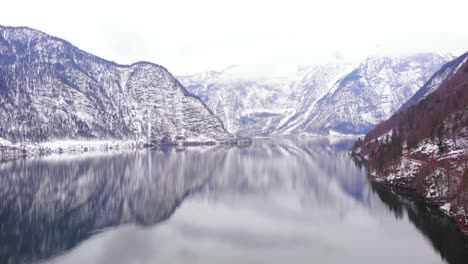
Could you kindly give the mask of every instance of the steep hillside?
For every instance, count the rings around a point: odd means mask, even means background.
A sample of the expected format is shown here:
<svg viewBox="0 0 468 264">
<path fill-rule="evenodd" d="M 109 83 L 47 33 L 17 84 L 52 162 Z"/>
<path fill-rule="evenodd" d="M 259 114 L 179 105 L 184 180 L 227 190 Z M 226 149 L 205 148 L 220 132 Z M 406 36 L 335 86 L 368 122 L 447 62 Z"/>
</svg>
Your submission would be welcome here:
<svg viewBox="0 0 468 264">
<path fill-rule="evenodd" d="M 153 144 L 169 144 L 177 140 L 187 142 L 230 142 L 233 138 L 224 128 L 220 120 L 196 97 L 188 93 L 185 89 L 164 67 L 147 62 L 140 62 L 130 65 L 120 65 L 97 57 L 82 51 L 65 41 L 32 29 L 0 26 L 0 138 L 16 143 L 33 143 L 67 139 L 111 139 L 130 140 Z"/>
</svg>

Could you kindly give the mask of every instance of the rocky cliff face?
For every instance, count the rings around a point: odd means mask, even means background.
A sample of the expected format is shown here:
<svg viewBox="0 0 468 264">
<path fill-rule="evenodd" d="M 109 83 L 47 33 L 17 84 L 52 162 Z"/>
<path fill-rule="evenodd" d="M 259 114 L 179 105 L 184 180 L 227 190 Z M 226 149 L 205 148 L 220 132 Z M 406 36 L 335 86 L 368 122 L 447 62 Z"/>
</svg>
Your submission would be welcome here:
<svg viewBox="0 0 468 264">
<path fill-rule="evenodd" d="M 270 80 L 257 80 L 226 78 L 232 68 L 222 72 L 210 72 L 188 76 L 178 77 L 188 90 L 203 99 L 211 110 L 221 118 L 230 132 L 248 135 L 316 134 L 326 135 L 335 133 L 348 134 L 364 134 L 379 122 L 388 118 L 396 111 L 445 63 L 454 58 L 431 53 L 402 57 L 370 57 L 356 67 L 352 67 L 350 63 L 339 62 L 329 65 L 299 67 L 295 76 L 281 82 Z"/>
<path fill-rule="evenodd" d="M 142 141 L 146 143 L 161 144 L 182 140 L 190 142 L 227 142 L 232 140 L 232 136 L 225 130 L 220 120 L 196 97 L 188 93 L 185 89 L 164 67 L 146 62 L 141 62 L 130 65 L 120 65 L 97 57 L 82 51 L 65 41 L 31 29 L 25 28 L 0 27 L 0 137 L 15 143 L 20 142 L 41 142 L 62 139 L 124 139 Z"/>
</svg>

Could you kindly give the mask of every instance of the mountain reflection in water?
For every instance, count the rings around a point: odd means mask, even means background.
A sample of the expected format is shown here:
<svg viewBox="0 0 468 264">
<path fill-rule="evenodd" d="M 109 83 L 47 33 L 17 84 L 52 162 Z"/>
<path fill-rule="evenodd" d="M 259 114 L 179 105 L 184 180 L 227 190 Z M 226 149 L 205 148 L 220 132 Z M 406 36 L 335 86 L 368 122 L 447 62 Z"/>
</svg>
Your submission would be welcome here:
<svg viewBox="0 0 468 264">
<path fill-rule="evenodd" d="M 347 153 L 351 141 L 330 142 L 326 139 L 256 140 L 250 148 L 203 147 L 190 148 L 182 152 L 172 149 L 116 154 L 98 154 L 53 156 L 0 163 L 0 263 L 29 263 L 43 260 L 60 263 L 306 263 L 312 262 L 329 263 L 444 263 L 466 263 L 468 255 L 467 243 L 447 218 L 430 213 L 426 207 L 399 197 L 387 190 L 370 184 L 363 168 L 357 167 Z"/>
</svg>

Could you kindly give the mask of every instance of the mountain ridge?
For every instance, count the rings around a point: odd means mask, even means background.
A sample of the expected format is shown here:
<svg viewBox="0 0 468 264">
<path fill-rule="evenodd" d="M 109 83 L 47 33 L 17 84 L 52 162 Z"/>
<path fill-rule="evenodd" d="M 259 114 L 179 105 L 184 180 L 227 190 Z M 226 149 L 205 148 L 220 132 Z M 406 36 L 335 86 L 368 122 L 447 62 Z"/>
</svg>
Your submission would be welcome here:
<svg viewBox="0 0 468 264">
<path fill-rule="evenodd" d="M 229 142 L 234 139 L 226 130 L 218 117 L 196 96 L 188 92 L 184 86 L 163 66 L 147 61 L 141 61 L 126 65 L 107 60 L 81 50 L 67 41 L 27 27 L 10 27 L 0 26 L 0 60 L 2 61 L 0 83 L 4 103 L 0 116 L 9 126 L 0 127 L 0 137 L 13 142 L 41 142 L 51 140 L 69 138 L 106 138 L 142 140 L 152 144 L 173 144 L 178 138 L 186 141 L 203 142 Z M 15 110 L 21 122 L 10 115 L 10 110 Z M 63 120 L 56 120 L 58 111 Z M 36 132 L 24 131 L 36 127 Z M 24 127 L 24 122 L 30 123 L 29 127 Z M 20 112 L 20 105 L 27 108 Z"/>
<path fill-rule="evenodd" d="M 438 86 L 439 86 L 457 71 L 459 67 L 461 67 L 468 58 L 468 51 L 452 61 L 448 63 L 443 66 L 436 72 L 434 74 L 424 85 L 424 86 L 415 93 L 397 112 L 404 110 L 412 105 L 417 103 L 436 90 Z M 436 78 L 442 76 L 440 80 L 435 80 Z"/>
</svg>

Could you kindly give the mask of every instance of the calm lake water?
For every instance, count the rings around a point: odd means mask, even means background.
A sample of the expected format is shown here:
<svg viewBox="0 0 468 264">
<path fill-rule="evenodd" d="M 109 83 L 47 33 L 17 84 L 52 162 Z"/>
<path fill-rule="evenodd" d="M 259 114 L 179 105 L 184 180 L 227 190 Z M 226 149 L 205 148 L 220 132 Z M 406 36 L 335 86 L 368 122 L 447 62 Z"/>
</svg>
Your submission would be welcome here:
<svg viewBox="0 0 468 264">
<path fill-rule="evenodd" d="M 322 139 L 278 140 L 255 140 L 249 148 L 190 148 L 184 151 L 172 149 L 113 154 L 62 155 L 0 163 L 0 263 L 241 263 L 468 263 L 468 244 L 448 219 L 433 213 L 423 205 L 401 197 L 369 182 L 364 169 L 357 166 L 347 152 L 352 142 Z"/>
</svg>

